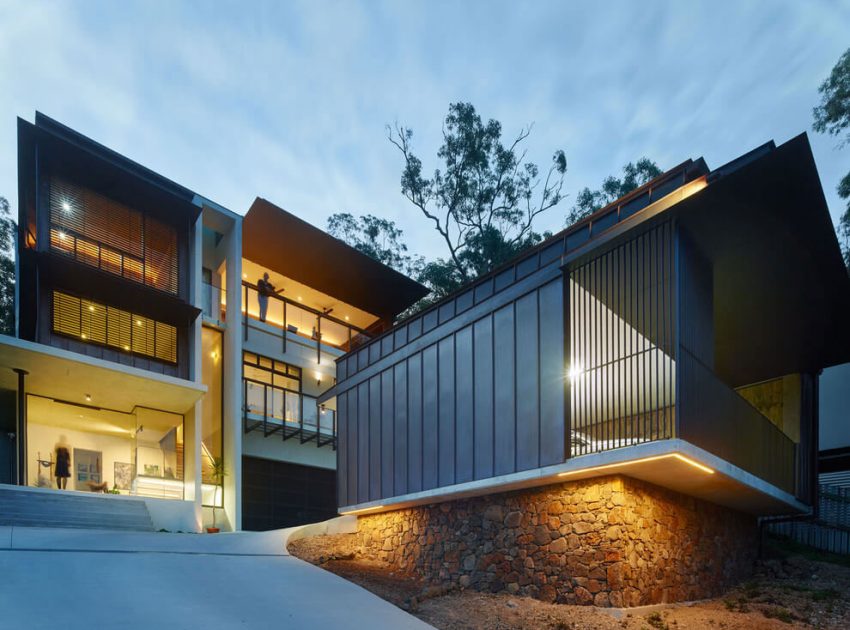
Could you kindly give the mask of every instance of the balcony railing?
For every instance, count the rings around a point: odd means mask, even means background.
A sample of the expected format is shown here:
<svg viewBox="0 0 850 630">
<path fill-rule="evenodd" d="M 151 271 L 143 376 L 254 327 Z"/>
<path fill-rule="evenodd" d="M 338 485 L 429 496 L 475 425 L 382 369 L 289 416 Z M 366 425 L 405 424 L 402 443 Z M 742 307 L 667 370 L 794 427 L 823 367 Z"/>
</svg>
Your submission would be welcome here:
<svg viewBox="0 0 850 630">
<path fill-rule="evenodd" d="M 204 282 L 202 286 L 201 306 L 203 315 L 214 323 L 221 324 L 225 321 L 225 299 L 226 293 L 224 288 Z"/>
<path fill-rule="evenodd" d="M 269 296 L 264 322 L 278 330 L 285 348 L 287 333 L 315 342 L 319 360 L 321 360 L 321 346 L 335 348 L 346 352 L 371 338 L 365 331 L 333 316 L 328 312 L 319 311 L 280 295 Z M 260 306 L 257 286 L 243 281 L 242 309 L 246 339 L 248 332 L 248 318 L 260 321 Z"/>
<path fill-rule="evenodd" d="M 262 430 L 265 438 L 280 432 L 284 440 L 298 438 L 302 444 L 315 440 L 318 447 L 330 445 L 335 449 L 337 432 L 336 415 L 334 411 L 318 404 L 317 399 L 303 393 L 247 378 L 243 378 L 243 423 L 245 433 Z"/>
<path fill-rule="evenodd" d="M 797 447 L 793 441 L 740 395 L 720 380 L 711 370 L 682 346 L 680 360 L 681 394 L 679 428 L 681 438 L 704 449 L 792 494 L 795 494 L 795 467 Z"/>
</svg>

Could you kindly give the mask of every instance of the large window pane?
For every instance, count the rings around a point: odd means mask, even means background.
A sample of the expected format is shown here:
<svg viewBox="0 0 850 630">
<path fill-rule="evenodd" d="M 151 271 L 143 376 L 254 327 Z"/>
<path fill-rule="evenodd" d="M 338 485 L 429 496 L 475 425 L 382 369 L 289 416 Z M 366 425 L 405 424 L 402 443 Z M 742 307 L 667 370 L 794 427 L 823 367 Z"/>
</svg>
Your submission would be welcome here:
<svg viewBox="0 0 850 630">
<path fill-rule="evenodd" d="M 201 436 L 202 480 L 204 485 L 215 486 L 210 493 L 204 488 L 203 498 L 204 504 L 221 506 L 223 498 L 219 480 L 215 479 L 213 472 L 213 462 L 221 461 L 223 454 L 222 446 L 223 424 L 222 407 L 223 403 L 222 380 L 222 332 L 205 326 L 202 330 L 202 379 L 208 390 L 202 401 L 202 432 Z M 226 470 L 228 462 L 224 462 Z"/>
</svg>

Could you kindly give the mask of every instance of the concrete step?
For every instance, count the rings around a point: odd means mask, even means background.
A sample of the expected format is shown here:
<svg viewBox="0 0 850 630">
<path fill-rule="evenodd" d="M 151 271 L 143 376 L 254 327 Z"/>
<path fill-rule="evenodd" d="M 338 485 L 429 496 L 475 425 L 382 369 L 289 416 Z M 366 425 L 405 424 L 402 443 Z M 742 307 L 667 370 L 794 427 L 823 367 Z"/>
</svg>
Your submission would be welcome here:
<svg viewBox="0 0 850 630">
<path fill-rule="evenodd" d="M 0 519 L 26 519 L 33 520 L 40 519 L 51 520 L 62 519 L 109 522 L 107 521 L 134 523 L 140 520 L 145 521 L 149 518 L 148 512 L 122 513 L 118 512 L 104 513 L 88 511 L 60 510 L 44 510 L 40 509 L 7 511 L 0 509 Z"/>
<path fill-rule="evenodd" d="M 39 506 L 45 509 L 62 509 L 66 507 L 78 510 L 83 509 L 101 512 L 131 513 L 136 512 L 143 513 L 146 509 L 145 503 L 140 500 L 129 500 L 123 499 L 111 500 L 106 498 L 90 502 L 84 501 L 44 500 L 39 498 L 25 497 L 20 499 L 10 500 L 0 499 L 0 510 L 30 509 L 35 506 Z"/>
<path fill-rule="evenodd" d="M 132 525 L 109 523 L 80 523 L 65 521 L 23 520 L 17 519 L 10 521 L 0 518 L 0 526 L 23 527 L 43 528 L 82 529 L 98 529 L 116 531 L 149 532 L 154 532 L 153 527 L 141 527 L 136 524 Z"/>
<path fill-rule="evenodd" d="M 153 525 L 145 502 L 140 499 L 100 495 L 87 496 L 83 493 L 64 492 L 41 489 L 14 489 L 0 487 L 0 525 L 24 527 L 60 527 L 149 531 L 153 531 Z"/>
</svg>

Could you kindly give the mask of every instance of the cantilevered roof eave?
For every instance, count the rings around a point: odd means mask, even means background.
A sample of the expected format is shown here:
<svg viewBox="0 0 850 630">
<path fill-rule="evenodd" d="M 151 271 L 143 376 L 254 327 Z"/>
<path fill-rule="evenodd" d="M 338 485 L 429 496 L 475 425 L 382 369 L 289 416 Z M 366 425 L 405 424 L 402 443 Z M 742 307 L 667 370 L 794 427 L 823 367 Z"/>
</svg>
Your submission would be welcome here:
<svg viewBox="0 0 850 630">
<path fill-rule="evenodd" d="M 843 261 L 807 136 L 802 134 L 731 171 L 712 178 L 705 190 L 670 209 L 699 251 L 711 261 L 714 271 L 714 305 L 716 349 L 715 370 L 729 385 L 737 386 L 795 372 L 815 372 L 850 360 L 850 279 Z"/>
<path fill-rule="evenodd" d="M 264 199 L 257 197 L 243 220 L 243 256 L 247 259 L 381 318 L 390 319 L 410 306 L 428 293 L 428 289 L 404 275 L 378 262 L 307 222 Z"/>
<path fill-rule="evenodd" d="M 83 176 L 90 181 L 86 185 L 108 184 L 121 193 L 130 184 L 137 195 L 141 190 L 147 198 L 147 212 L 155 212 L 169 222 L 194 223 L 202 209 L 193 203 L 195 193 L 181 185 L 37 111 L 34 124 L 18 118 L 19 140 L 19 157 L 36 144 L 50 149 L 43 153 L 39 150 L 39 162 L 53 158 L 63 170 L 70 169 L 77 174 L 72 177 Z M 26 173 L 19 173 L 19 177 L 32 178 L 34 161 L 30 159 Z M 117 199 L 132 206 L 130 199 Z M 114 197 L 114 191 L 108 194 Z"/>
</svg>

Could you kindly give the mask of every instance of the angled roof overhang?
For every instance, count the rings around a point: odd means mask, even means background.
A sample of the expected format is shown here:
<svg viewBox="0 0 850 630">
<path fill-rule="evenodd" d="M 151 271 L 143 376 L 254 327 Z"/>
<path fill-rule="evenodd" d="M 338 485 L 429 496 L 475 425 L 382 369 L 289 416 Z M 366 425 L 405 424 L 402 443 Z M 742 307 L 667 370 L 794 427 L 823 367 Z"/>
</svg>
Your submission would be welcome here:
<svg viewBox="0 0 850 630">
<path fill-rule="evenodd" d="M 378 262 L 310 224 L 264 199 L 257 197 L 243 220 L 243 257 L 308 286 L 382 318 L 390 319 L 426 295 L 428 290 L 422 285 Z"/>
<path fill-rule="evenodd" d="M 815 372 L 830 366 L 850 361 L 850 277 L 845 268 L 807 137 L 803 134 L 776 148 L 763 148 L 756 157 L 716 169 L 708 176 L 708 187 L 671 208 L 684 231 L 714 266 L 715 371 L 730 385 L 737 386 L 795 372 Z"/>
<path fill-rule="evenodd" d="M 170 180 L 36 111 L 35 124 L 18 118 L 19 193 L 21 197 L 21 219 L 26 219 L 26 214 L 34 200 L 36 182 L 34 177 L 36 164 L 50 172 L 72 178 L 77 182 L 129 206 L 150 214 L 164 221 L 181 227 L 191 225 L 199 216 L 201 208 L 192 202 L 195 196 L 192 191 Z M 31 221 L 23 220 L 20 225 L 26 225 Z"/>
</svg>

